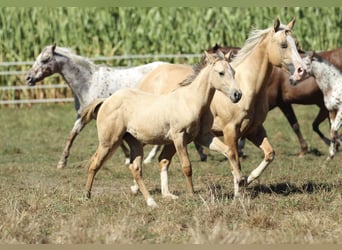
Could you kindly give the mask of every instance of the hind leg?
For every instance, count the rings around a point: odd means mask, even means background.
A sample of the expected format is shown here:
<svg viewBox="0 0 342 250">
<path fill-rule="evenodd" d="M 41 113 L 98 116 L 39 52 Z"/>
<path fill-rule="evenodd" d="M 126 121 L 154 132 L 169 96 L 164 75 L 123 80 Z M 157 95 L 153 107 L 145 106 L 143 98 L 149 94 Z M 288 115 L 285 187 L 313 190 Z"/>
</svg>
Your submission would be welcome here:
<svg viewBox="0 0 342 250">
<path fill-rule="evenodd" d="M 319 113 L 317 115 L 315 119 L 312 124 L 312 127 L 315 132 L 316 132 L 326 145 L 330 145 L 330 139 L 324 136 L 324 134 L 320 131 L 319 126 L 323 121 L 329 117 L 329 113 L 325 107 L 320 107 Z M 329 121 L 330 125 L 331 125 L 330 119 Z"/>
<path fill-rule="evenodd" d="M 129 168 L 133 176 L 134 180 L 140 191 L 144 197 L 148 206 L 154 207 L 158 206 L 154 200 L 146 187 L 142 177 L 142 171 L 143 149 L 143 145 L 132 136 L 128 133 L 125 137 L 125 139 L 128 144 L 130 148 L 130 158 L 131 163 L 129 166 Z"/>
<path fill-rule="evenodd" d="M 156 154 L 157 154 L 161 147 L 160 145 L 155 145 L 149 153 L 147 157 L 145 158 L 144 163 L 145 164 L 151 163 L 153 158 L 154 158 Z"/>
</svg>

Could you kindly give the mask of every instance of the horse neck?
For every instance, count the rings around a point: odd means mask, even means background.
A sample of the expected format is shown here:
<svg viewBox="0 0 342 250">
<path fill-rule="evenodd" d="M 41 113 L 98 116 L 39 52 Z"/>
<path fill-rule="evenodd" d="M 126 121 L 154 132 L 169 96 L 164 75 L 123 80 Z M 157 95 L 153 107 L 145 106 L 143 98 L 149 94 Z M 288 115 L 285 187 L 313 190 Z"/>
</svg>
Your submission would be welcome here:
<svg viewBox="0 0 342 250">
<path fill-rule="evenodd" d="M 272 65 L 270 61 L 266 52 L 268 43 L 268 37 L 266 37 L 258 44 L 253 48 L 249 55 L 247 55 L 245 59 L 238 64 L 234 64 L 234 59 L 231 64 L 236 72 L 235 76 L 245 97 L 250 96 L 250 98 L 255 98 L 259 94 L 265 93 L 267 89 L 268 79 L 272 71 Z"/>
<path fill-rule="evenodd" d="M 215 88 L 210 84 L 210 75 L 211 69 L 209 68 L 213 66 L 208 66 L 201 70 L 201 71 L 194 80 L 190 85 L 189 83 L 187 90 L 185 90 L 187 94 L 188 94 L 192 97 L 196 97 L 194 101 L 199 107 L 203 108 L 207 108 L 209 109 L 210 104 L 213 98 L 215 92 Z"/>
<path fill-rule="evenodd" d="M 325 61 L 317 61 L 313 60 L 310 74 L 315 78 L 318 85 L 324 94 L 325 93 L 331 89 L 331 85 L 333 85 L 336 81 L 335 77 L 341 74 L 338 69 L 337 69 L 332 65 Z"/>
<path fill-rule="evenodd" d="M 90 67 L 86 67 L 81 65 L 74 62 L 69 58 L 64 56 L 60 56 L 56 58 L 58 65 L 59 63 L 60 72 L 59 72 L 72 90 L 73 94 L 77 97 L 81 104 L 81 106 L 85 102 L 84 98 L 88 91 L 90 86 L 90 81 L 93 75 L 93 71 Z"/>
</svg>

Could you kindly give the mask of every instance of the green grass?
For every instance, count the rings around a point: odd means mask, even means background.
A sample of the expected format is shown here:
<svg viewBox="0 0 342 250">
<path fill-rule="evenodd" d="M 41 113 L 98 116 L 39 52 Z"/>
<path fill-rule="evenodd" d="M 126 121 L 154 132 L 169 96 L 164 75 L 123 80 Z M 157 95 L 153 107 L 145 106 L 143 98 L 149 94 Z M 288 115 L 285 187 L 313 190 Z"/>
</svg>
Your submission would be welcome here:
<svg viewBox="0 0 342 250">
<path fill-rule="evenodd" d="M 322 152 L 323 156 L 310 154 L 298 159 L 299 145 L 284 116 L 277 110 L 270 111 L 265 125 L 271 142 L 276 152 L 275 160 L 257 181 L 248 187 L 244 201 L 236 201 L 232 199 L 233 189 L 232 178 L 227 163 L 220 154 L 211 153 L 207 163 L 200 162 L 192 146 L 189 145 L 193 168 L 193 179 L 196 193 L 194 197 L 189 197 L 186 192 L 185 180 L 176 156 L 170 168 L 169 175 L 170 190 L 179 196 L 178 200 L 164 200 L 160 194 L 159 168 L 156 162 L 143 168 L 145 183 L 159 205 L 158 209 L 148 208 L 141 194 L 131 196 L 129 187 L 132 183 L 132 177 L 128 169 L 123 165 L 124 157 L 120 150 L 106 163 L 96 176 L 91 200 L 85 201 L 83 197 L 87 173 L 84 165 L 94 152 L 97 146 L 97 135 L 95 123 L 90 123 L 76 140 L 72 149 L 68 167 L 57 171 L 56 166 L 75 116 L 72 104 L 58 105 L 35 105 L 31 108 L 4 108 L 0 110 L 1 125 L 0 136 L 0 243 L 210 243 L 342 243 L 342 220 L 340 214 L 342 202 L 342 188 L 340 162 L 342 156 L 340 151 L 329 164 L 324 164 L 328 149 L 311 130 L 311 123 L 318 109 L 312 106 L 295 106 L 303 133 L 311 148 L 315 148 Z M 249 142 L 245 149 L 246 158 L 242 160 L 242 170 L 247 174 L 262 160 L 262 153 Z M 323 132 L 328 133 L 328 123 L 322 125 Z"/>
</svg>

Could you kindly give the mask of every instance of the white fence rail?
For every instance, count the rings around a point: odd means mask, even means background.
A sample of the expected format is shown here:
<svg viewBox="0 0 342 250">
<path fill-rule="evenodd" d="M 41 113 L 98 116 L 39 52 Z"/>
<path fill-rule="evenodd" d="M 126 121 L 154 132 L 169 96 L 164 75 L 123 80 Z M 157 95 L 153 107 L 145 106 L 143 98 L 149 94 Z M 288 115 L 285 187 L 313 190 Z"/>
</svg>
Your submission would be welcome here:
<svg viewBox="0 0 342 250">
<path fill-rule="evenodd" d="M 200 58 L 202 54 L 167 54 L 159 55 L 147 54 L 145 55 L 132 55 L 112 56 L 110 57 L 100 56 L 89 59 L 95 62 L 96 61 L 103 61 L 122 60 L 126 60 L 128 61 L 127 65 L 130 65 L 131 61 L 139 59 L 151 59 L 155 61 L 157 60 L 174 59 L 187 59 Z M 46 99 L 29 99 L 7 100 L 0 100 L 0 105 L 21 104 L 46 103 L 72 102 L 73 102 L 73 98 L 48 98 Z M 0 86 L 0 94 L 7 91 L 19 91 L 39 89 L 54 89 L 65 88 L 69 87 L 65 84 L 52 84 L 48 85 L 38 85 L 30 87 L 25 85 L 13 86 Z M 35 61 L 24 61 L 22 62 L 0 62 L 0 76 L 11 76 L 15 75 L 20 76 L 25 75 L 28 71 L 8 70 L 1 70 L 1 68 L 6 67 L 24 66 L 31 67 Z"/>
</svg>

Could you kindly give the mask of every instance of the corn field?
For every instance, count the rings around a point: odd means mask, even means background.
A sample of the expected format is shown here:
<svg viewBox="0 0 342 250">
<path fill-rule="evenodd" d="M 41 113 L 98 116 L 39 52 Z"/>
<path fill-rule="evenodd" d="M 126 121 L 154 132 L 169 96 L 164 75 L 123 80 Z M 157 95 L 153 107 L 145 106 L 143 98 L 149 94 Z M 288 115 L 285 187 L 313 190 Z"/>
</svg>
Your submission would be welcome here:
<svg viewBox="0 0 342 250">
<path fill-rule="evenodd" d="M 33 61 L 44 47 L 55 42 L 59 46 L 72 48 L 77 54 L 87 57 L 122 55 L 149 54 L 165 54 L 200 53 L 205 49 L 217 43 L 223 45 L 242 46 L 252 28 L 264 29 L 272 25 L 275 17 L 279 17 L 283 23 L 288 22 L 295 16 L 297 20 L 294 32 L 302 48 L 306 50 L 326 50 L 342 46 L 341 32 L 342 28 L 342 20 L 341 7 L 329 8 L 325 7 L 289 8 L 267 8 L 263 7 L 255 8 L 217 7 L 211 8 L 187 7 L 189 8 L 170 7 L 166 8 L 158 7 L 138 7 L 87 8 L 83 7 L 37 8 L 4 7 L 0 9 L 0 62 L 27 61 Z M 0 94 L 0 99 L 20 99 L 24 95 L 28 95 L 34 98 L 54 96 L 72 96 L 70 90 L 62 89 L 53 90 L 27 91 L 23 93 L 15 90 Z M 0 75 L 0 86 L 16 86 L 25 84 L 23 75 Z M 1 71 L 13 70 L 22 71 L 29 70 L 27 65 L 17 66 L 0 66 Z M 127 66 L 126 60 L 104 62 L 112 66 Z M 64 82 L 57 76 L 47 78 L 44 82 L 50 84 Z M 137 65 L 149 62 L 145 59 L 136 59 L 132 64 Z M 182 62 L 174 59 L 167 61 L 176 62 Z M 186 62 L 195 63 L 195 59 Z"/>
</svg>

